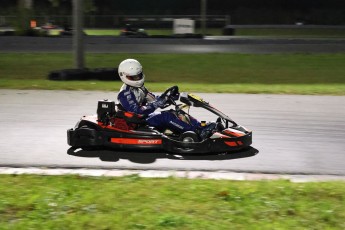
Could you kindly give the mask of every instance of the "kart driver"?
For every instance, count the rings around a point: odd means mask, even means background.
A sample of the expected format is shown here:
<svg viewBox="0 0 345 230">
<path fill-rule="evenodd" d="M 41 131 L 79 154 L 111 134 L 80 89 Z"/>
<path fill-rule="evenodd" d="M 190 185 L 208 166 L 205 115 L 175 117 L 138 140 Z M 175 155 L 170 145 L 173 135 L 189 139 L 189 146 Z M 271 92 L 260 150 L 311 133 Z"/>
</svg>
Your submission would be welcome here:
<svg viewBox="0 0 345 230">
<path fill-rule="evenodd" d="M 160 112 L 155 110 L 163 107 L 167 101 L 167 98 L 159 97 L 148 91 L 144 85 L 145 77 L 141 64 L 136 59 L 126 59 L 119 64 L 118 73 L 123 83 L 117 98 L 123 110 L 147 116 L 146 121 L 149 125 L 161 130 L 163 130 L 167 128 L 175 132 L 182 133 L 189 131 L 193 131 L 198 134 L 202 140 L 209 136 L 215 128 L 216 124 L 215 123 L 211 123 L 202 128 L 200 122 L 192 118 L 189 124 L 179 119 L 174 113 L 167 111 Z"/>
</svg>

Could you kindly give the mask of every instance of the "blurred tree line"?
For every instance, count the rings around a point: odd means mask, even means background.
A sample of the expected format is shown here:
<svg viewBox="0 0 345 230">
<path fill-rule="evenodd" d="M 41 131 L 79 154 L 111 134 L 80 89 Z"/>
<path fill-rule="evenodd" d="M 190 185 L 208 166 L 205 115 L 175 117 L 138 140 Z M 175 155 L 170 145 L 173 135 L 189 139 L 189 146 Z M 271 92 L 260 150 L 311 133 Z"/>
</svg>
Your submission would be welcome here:
<svg viewBox="0 0 345 230">
<path fill-rule="evenodd" d="M 330 24 L 336 25 L 345 24 L 345 0 L 207 0 L 207 15 L 229 15 L 232 24 L 292 24 L 298 22 L 303 22 L 307 24 Z M 89 15 L 196 15 L 200 14 L 200 0 L 96 0 L 84 0 L 85 12 Z M 33 15 L 70 15 L 72 11 L 71 2 L 74 0 L 33 0 L 33 9 L 31 9 Z M 1 0 L 0 5 L 0 15 L 16 15 L 18 10 L 17 4 L 17 0 Z"/>
</svg>

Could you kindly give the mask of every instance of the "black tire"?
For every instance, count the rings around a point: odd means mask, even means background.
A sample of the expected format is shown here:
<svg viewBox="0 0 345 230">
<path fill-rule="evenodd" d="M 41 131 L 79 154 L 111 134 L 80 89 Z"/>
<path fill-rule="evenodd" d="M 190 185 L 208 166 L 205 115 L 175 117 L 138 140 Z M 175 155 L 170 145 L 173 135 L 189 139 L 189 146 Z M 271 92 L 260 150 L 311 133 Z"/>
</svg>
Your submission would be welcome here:
<svg viewBox="0 0 345 230">
<path fill-rule="evenodd" d="M 198 142 L 199 142 L 199 138 L 197 134 L 196 133 L 191 131 L 188 131 L 184 133 L 179 137 L 180 141 L 189 143 Z"/>
<path fill-rule="evenodd" d="M 83 146 L 85 147 L 81 147 L 81 149 L 88 152 L 93 151 L 97 151 L 103 149 L 101 147 L 97 146 Z"/>
</svg>

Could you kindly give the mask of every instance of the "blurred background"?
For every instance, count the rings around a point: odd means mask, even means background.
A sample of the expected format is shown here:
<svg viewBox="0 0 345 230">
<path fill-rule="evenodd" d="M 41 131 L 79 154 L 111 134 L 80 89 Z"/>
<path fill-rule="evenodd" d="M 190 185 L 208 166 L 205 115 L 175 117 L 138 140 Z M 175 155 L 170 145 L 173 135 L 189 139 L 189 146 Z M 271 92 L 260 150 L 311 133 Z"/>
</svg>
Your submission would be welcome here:
<svg viewBox="0 0 345 230">
<path fill-rule="evenodd" d="M 133 0 L 129 1 L 125 0 L 103 0 L 99 1 L 91 0 L 83 0 L 84 16 L 84 28 L 121 28 L 128 24 L 132 24 L 138 27 L 149 29 L 157 28 L 164 29 L 171 29 L 174 18 L 188 18 L 194 20 L 196 29 L 200 28 L 202 23 L 202 5 L 207 4 L 205 15 L 206 25 L 208 29 L 207 33 L 212 34 L 221 34 L 223 27 L 230 24 L 235 25 L 261 25 L 265 24 L 274 25 L 345 25 L 345 1 L 341 0 L 263 0 L 259 1 L 253 0 L 187 0 L 167 0 L 163 1 L 157 0 Z M 13 27 L 18 28 L 30 25 L 24 22 L 24 19 L 31 21 L 31 27 L 36 26 L 52 26 L 67 27 L 73 25 L 72 8 L 72 0 L 2 0 L 0 6 L 0 27 Z"/>
</svg>

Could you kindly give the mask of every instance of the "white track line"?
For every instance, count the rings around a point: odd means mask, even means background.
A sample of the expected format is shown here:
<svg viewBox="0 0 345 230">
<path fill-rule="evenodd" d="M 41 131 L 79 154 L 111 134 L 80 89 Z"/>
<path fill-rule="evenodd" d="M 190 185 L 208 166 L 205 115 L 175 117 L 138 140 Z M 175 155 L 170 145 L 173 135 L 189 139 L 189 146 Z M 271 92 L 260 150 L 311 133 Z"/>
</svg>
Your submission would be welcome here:
<svg viewBox="0 0 345 230">
<path fill-rule="evenodd" d="M 38 175 L 69 175 L 92 176 L 118 177 L 132 175 L 137 175 L 144 178 L 166 178 L 171 177 L 193 179 L 208 179 L 223 180 L 246 181 L 275 180 L 288 180 L 296 183 L 313 182 L 336 181 L 345 181 L 345 176 L 335 175 L 299 175 L 277 174 L 242 173 L 235 172 L 221 171 L 209 172 L 211 171 L 175 171 L 153 170 L 132 170 L 110 169 L 89 169 L 85 168 L 79 169 L 53 168 L 40 168 L 34 167 L 22 168 L 4 167 L 0 167 L 0 174 L 15 175 L 29 174 Z"/>
</svg>

